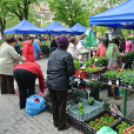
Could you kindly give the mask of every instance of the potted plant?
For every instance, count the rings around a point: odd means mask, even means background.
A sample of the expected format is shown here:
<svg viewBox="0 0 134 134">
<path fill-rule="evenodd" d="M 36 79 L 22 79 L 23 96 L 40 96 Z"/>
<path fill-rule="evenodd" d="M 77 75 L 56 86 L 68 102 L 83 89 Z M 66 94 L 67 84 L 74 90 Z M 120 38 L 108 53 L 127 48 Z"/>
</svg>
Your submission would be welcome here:
<svg viewBox="0 0 134 134">
<path fill-rule="evenodd" d="M 94 103 L 94 98 L 91 98 L 87 100 L 87 101 L 91 107 Z"/>
</svg>

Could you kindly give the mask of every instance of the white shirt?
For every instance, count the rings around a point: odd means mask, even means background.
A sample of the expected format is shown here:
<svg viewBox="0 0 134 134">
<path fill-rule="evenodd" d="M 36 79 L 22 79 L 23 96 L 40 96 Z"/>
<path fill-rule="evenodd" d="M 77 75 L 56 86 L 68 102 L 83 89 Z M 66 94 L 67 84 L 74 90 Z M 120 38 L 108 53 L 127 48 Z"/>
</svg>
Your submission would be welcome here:
<svg viewBox="0 0 134 134">
<path fill-rule="evenodd" d="M 75 46 L 70 42 L 69 46 L 67 50 L 67 52 L 71 54 L 73 58 L 74 59 L 78 60 L 79 58 L 79 52 Z"/>
</svg>

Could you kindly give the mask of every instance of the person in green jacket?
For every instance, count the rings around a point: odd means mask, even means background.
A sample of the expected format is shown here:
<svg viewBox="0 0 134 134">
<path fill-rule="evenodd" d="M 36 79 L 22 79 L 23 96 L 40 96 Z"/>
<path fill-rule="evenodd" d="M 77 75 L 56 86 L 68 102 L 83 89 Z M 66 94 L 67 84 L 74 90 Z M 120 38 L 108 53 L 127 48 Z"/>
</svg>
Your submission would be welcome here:
<svg viewBox="0 0 134 134">
<path fill-rule="evenodd" d="M 117 39 L 113 39 L 111 44 L 109 44 L 107 49 L 106 54 L 107 59 L 111 59 L 112 58 L 113 50 L 115 51 L 113 56 L 113 60 L 114 59 L 118 60 L 121 56 L 120 52 L 119 51 L 119 41 Z M 114 96 L 115 100 L 117 100 L 121 99 L 123 98 L 119 96 L 119 88 L 118 87 L 114 87 L 114 94 L 115 98 Z M 111 92 L 111 86 L 107 86 L 108 96 L 108 97 L 112 97 L 113 95 Z"/>
</svg>

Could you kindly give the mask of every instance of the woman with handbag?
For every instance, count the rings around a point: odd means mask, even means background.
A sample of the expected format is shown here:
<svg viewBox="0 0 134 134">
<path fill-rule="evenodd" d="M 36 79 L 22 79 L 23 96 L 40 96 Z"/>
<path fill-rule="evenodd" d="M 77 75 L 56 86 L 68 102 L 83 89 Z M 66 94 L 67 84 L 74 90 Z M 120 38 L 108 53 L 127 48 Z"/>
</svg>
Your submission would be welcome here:
<svg viewBox="0 0 134 134">
<path fill-rule="evenodd" d="M 119 45 L 119 41 L 117 39 L 113 39 L 111 44 L 109 44 L 109 45 L 106 52 L 106 56 L 108 60 L 108 69 L 111 70 L 116 70 L 122 68 L 122 62 L 120 60 L 121 55 L 119 51 L 119 47 L 118 49 Z M 115 98 L 114 96 L 115 100 L 117 100 L 121 99 L 123 98 L 119 96 L 119 88 L 115 87 L 114 86 L 114 90 Z M 107 86 L 108 96 L 109 97 L 113 96 L 113 94 L 111 92 L 111 86 Z"/>
</svg>

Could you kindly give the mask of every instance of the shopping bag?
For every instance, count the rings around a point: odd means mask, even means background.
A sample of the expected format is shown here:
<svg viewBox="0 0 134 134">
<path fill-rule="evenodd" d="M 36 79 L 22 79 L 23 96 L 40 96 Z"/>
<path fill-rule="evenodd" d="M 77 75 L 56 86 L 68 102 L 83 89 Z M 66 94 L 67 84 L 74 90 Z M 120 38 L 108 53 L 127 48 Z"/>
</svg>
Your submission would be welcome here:
<svg viewBox="0 0 134 134">
<path fill-rule="evenodd" d="M 43 97 L 42 97 L 38 95 L 34 95 L 30 96 L 27 100 L 26 105 L 26 112 L 28 116 L 30 116 L 38 114 L 43 111 L 47 110 L 46 109 L 45 101 L 44 101 Z"/>
<path fill-rule="evenodd" d="M 103 127 L 95 134 L 117 134 L 112 128 L 104 126 L 105 127 Z"/>
</svg>

